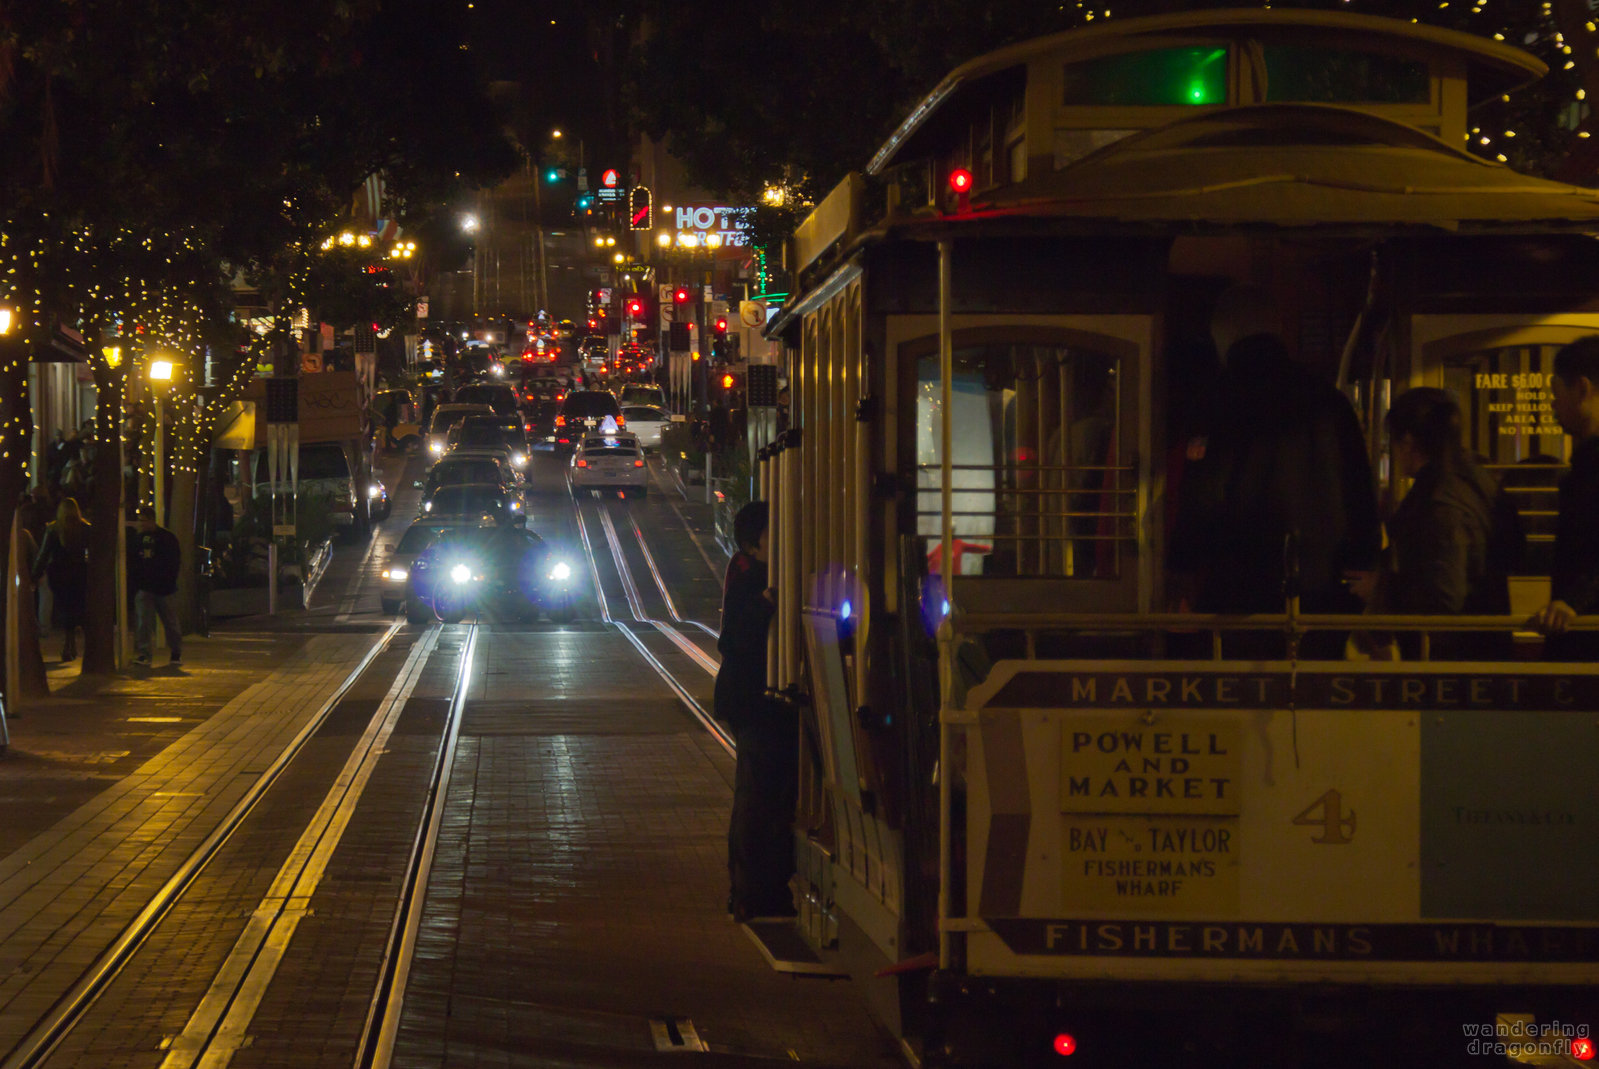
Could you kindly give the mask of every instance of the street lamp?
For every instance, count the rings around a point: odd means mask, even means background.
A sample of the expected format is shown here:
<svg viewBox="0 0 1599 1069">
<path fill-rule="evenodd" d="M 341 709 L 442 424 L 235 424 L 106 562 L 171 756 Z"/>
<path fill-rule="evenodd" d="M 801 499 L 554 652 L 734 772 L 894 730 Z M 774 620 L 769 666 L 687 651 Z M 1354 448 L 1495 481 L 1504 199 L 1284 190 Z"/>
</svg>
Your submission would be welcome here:
<svg viewBox="0 0 1599 1069">
<path fill-rule="evenodd" d="M 12 308 L 6 305 L 0 304 L 0 336 L 4 336 L 9 334 L 12 327 L 14 316 Z"/>
<path fill-rule="evenodd" d="M 149 380 L 165 382 L 171 381 L 173 374 L 173 364 L 166 360 L 157 360 L 150 363 L 148 370 Z"/>
<path fill-rule="evenodd" d="M 113 370 L 117 369 L 120 365 L 122 360 L 122 348 L 116 344 L 102 347 L 102 354 L 107 367 Z"/>
<path fill-rule="evenodd" d="M 157 523 L 164 527 L 166 522 L 165 479 L 166 442 L 165 437 L 163 393 L 154 387 L 155 383 L 168 384 L 174 379 L 174 365 L 172 361 L 164 359 L 150 361 L 146 368 L 146 378 L 151 387 L 151 396 L 154 408 L 155 426 L 153 485 Z"/>
<path fill-rule="evenodd" d="M 478 218 L 472 214 L 467 214 L 462 217 L 461 224 L 463 230 L 469 233 L 474 232 L 478 229 L 479 223 Z"/>
</svg>

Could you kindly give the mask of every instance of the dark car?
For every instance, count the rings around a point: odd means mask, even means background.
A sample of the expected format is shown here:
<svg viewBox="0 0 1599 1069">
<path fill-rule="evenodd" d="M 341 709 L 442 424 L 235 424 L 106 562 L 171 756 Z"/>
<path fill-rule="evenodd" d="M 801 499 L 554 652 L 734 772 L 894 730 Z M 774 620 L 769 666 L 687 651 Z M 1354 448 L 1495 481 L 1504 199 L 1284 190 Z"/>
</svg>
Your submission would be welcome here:
<svg viewBox="0 0 1599 1069">
<path fill-rule="evenodd" d="M 555 419 L 559 406 L 558 401 L 553 399 L 543 400 L 525 401 L 520 408 L 525 433 L 533 446 L 550 443 L 555 440 Z"/>
<path fill-rule="evenodd" d="M 570 392 L 562 403 L 555 420 L 556 446 L 572 448 L 574 443 L 583 437 L 584 432 L 599 429 L 606 416 L 614 419 L 618 427 L 626 425 L 620 406 L 614 395 L 607 391 L 599 390 L 581 390 Z"/>
<path fill-rule="evenodd" d="M 492 483 L 500 485 L 509 492 L 515 490 L 517 483 L 516 473 L 499 460 L 492 457 L 466 456 L 447 456 L 433 465 L 424 481 L 417 481 L 412 485 L 423 490 L 422 500 L 426 503 L 442 486 Z"/>
<path fill-rule="evenodd" d="M 490 483 L 441 486 L 431 495 L 423 498 L 419 518 L 434 522 L 464 522 L 476 519 L 494 521 L 504 512 L 521 512 L 520 494 L 497 483 Z"/>
<path fill-rule="evenodd" d="M 507 415 L 479 416 L 468 417 L 452 429 L 449 440 L 450 445 L 466 451 L 502 445 L 511 452 L 513 466 L 525 466 L 529 447 L 520 411 L 514 411 Z"/>
<path fill-rule="evenodd" d="M 406 600 L 407 617 L 417 623 L 432 615 L 445 622 L 456 622 L 472 611 L 488 610 L 526 620 L 534 618 L 542 608 L 554 620 L 563 622 L 574 618 L 579 574 L 575 564 L 556 552 L 519 522 L 446 530 L 410 564 Z"/>
<path fill-rule="evenodd" d="M 508 383 L 478 383 L 458 387 L 452 399 L 453 404 L 487 404 L 499 415 L 509 415 L 515 412 L 518 398 L 516 390 Z"/>
</svg>

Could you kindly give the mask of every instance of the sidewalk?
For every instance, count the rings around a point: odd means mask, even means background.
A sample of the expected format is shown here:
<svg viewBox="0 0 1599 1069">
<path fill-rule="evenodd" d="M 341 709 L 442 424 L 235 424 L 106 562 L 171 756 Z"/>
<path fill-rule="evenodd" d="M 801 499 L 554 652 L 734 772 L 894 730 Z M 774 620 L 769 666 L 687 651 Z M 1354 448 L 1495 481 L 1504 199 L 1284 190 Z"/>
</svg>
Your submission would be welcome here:
<svg viewBox="0 0 1599 1069">
<path fill-rule="evenodd" d="M 81 679 L 77 665 L 48 664 L 53 695 L 25 706 L 11 725 L 11 746 L 0 763 L 5 788 L 0 810 L 0 1043 L 12 1044 L 142 907 L 316 711 L 334 694 L 382 635 L 265 633 L 240 630 L 185 641 L 185 666 L 101 679 Z M 59 652 L 56 641 L 46 640 L 47 653 Z"/>
</svg>

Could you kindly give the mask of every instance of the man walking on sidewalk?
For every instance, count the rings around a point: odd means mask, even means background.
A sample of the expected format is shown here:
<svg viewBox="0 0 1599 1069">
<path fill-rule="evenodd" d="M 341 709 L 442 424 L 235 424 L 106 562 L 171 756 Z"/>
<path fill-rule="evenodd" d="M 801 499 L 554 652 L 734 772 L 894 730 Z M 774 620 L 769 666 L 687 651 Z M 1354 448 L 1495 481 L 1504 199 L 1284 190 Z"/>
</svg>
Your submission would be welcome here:
<svg viewBox="0 0 1599 1069">
<path fill-rule="evenodd" d="M 159 616 L 171 655 L 170 664 L 175 666 L 181 664 L 181 632 L 174 608 L 169 600 L 176 590 L 181 558 L 179 543 L 174 534 L 156 524 L 154 508 L 142 505 L 137 512 L 137 526 L 131 537 L 131 545 L 128 555 L 131 586 L 135 593 L 135 664 L 148 667 L 151 663 L 156 617 Z"/>
</svg>

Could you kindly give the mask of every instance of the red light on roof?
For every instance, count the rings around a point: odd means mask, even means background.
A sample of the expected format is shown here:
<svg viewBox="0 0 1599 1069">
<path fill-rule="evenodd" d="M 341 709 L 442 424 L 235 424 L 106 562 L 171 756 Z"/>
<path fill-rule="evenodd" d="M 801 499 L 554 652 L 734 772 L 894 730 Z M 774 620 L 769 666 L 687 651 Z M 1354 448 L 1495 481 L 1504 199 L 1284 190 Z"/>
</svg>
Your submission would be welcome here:
<svg viewBox="0 0 1599 1069">
<path fill-rule="evenodd" d="M 970 171 L 963 169 L 957 169 L 949 174 L 949 183 L 951 190 L 958 194 L 966 193 L 971 190 L 974 180 Z"/>
<path fill-rule="evenodd" d="M 1068 1033 L 1057 1034 L 1053 1041 L 1053 1048 L 1058 1055 L 1065 1056 L 1073 1055 L 1078 1047 L 1075 1038 Z"/>
</svg>

